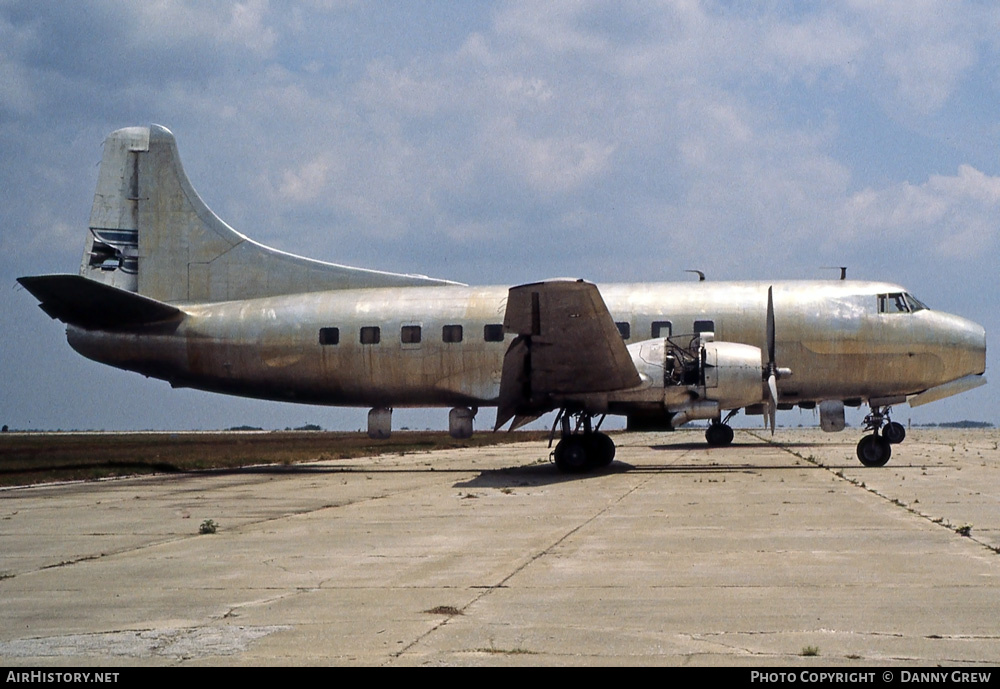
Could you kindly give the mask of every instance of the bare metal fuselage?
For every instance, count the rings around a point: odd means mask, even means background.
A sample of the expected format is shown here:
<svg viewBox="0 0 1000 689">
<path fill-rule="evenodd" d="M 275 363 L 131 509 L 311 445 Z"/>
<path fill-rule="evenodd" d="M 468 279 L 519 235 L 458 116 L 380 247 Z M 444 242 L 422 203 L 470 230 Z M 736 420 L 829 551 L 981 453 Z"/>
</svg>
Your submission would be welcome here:
<svg viewBox="0 0 1000 689">
<path fill-rule="evenodd" d="M 876 466 L 889 458 L 888 443 L 901 440 L 903 430 L 888 422 L 888 407 L 906 400 L 917 405 L 982 385 L 985 366 L 984 328 L 970 321 L 929 309 L 897 285 L 843 280 L 759 283 L 594 284 L 557 279 L 515 286 L 471 287 L 428 276 L 380 272 L 295 256 L 263 246 L 231 228 L 208 208 L 183 172 L 174 135 L 160 125 L 118 129 L 106 138 L 79 274 L 19 277 L 46 313 L 67 323 L 69 344 L 88 358 L 183 386 L 259 398 L 317 404 L 371 407 L 368 432 L 378 437 L 389 432 L 388 408 L 404 406 L 454 406 L 448 425 L 456 437 L 468 436 L 477 407 L 497 406 L 496 428 L 510 420 L 512 429 L 550 410 L 560 410 L 565 443 L 555 462 L 571 469 L 612 460 L 613 442 L 595 433 L 590 420 L 605 413 L 626 415 L 636 427 L 673 427 L 694 419 L 710 419 L 709 444 L 725 445 L 733 439 L 726 412 L 766 413 L 773 430 L 776 407 L 819 404 L 821 425 L 829 431 L 844 428 L 844 405 L 870 404 L 873 412 L 865 426 L 876 434 L 888 423 L 890 438 L 859 443 L 859 458 Z"/>
<path fill-rule="evenodd" d="M 183 318 L 130 330 L 99 331 L 70 327 L 68 335 L 72 347 L 93 360 L 169 381 L 174 385 L 267 399 L 350 406 L 489 406 L 497 404 L 504 356 L 513 336 L 487 342 L 485 330 L 503 323 L 508 287 L 443 286 L 341 290 L 204 304 L 181 304 Z M 913 312 L 879 312 L 877 295 L 903 292 L 900 286 L 871 282 L 818 281 L 773 283 L 777 361 L 793 373 L 779 382 L 782 403 L 904 397 L 986 370 L 984 329 L 970 321 L 926 308 Z M 696 322 L 710 322 L 715 339 L 764 348 L 767 283 L 720 283 L 606 284 L 599 289 L 615 321 L 628 324 L 630 352 L 638 358 L 636 343 L 653 338 L 653 324 L 668 324 L 674 336 L 694 332 Z M 645 383 L 641 386 L 607 393 L 608 405 L 657 404 L 666 409 L 686 403 L 687 392 Z M 442 333 L 445 326 L 461 326 L 460 340 L 445 342 Z M 361 328 L 378 328 L 378 343 L 362 343 Z M 321 343 L 320 330 L 337 328 L 337 343 Z M 401 329 L 419 327 L 419 342 L 405 341 Z"/>
</svg>

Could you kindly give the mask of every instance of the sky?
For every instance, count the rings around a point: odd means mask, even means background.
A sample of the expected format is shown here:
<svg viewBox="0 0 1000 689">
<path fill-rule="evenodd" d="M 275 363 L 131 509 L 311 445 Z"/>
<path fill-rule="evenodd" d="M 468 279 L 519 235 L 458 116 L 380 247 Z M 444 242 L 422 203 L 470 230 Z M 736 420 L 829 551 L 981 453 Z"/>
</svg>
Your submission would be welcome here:
<svg viewBox="0 0 1000 689">
<path fill-rule="evenodd" d="M 494 2 L 304 0 L 299 2 L 170 0 L 63 2 L 0 0 L 0 372 L 0 423 L 16 429 L 213 429 L 233 426 L 363 428 L 367 411 L 260 402 L 186 390 L 87 361 L 68 348 L 61 323 L 48 319 L 15 277 L 78 270 L 105 136 L 119 127 L 158 123 L 174 132 L 186 172 L 206 204 L 237 230 L 272 247 L 326 261 L 482 284 L 513 285 L 562 275 L 603 282 L 691 280 L 685 269 L 700 269 L 712 280 L 837 278 L 830 266 L 848 266 L 848 277 L 898 282 L 927 304 L 983 323 L 991 347 L 998 330 L 996 274 L 1000 204 L 1000 4 L 985 0 L 833 0 L 823 3 L 654 1 Z M 968 419 L 999 423 L 994 384 L 917 409 L 897 407 L 895 419 L 922 423 Z M 394 426 L 447 428 L 447 410 L 396 411 Z M 815 412 L 779 412 L 779 425 L 816 424 Z M 484 409 L 476 427 L 492 427 L 493 411 Z M 987 376 L 995 369 L 996 348 L 988 350 Z"/>
</svg>

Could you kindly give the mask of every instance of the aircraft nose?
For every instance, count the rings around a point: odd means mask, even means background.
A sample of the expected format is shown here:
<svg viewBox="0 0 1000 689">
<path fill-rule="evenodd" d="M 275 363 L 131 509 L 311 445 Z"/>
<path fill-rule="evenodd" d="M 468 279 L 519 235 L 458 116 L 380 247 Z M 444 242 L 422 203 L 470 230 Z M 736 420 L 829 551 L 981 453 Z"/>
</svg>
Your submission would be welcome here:
<svg viewBox="0 0 1000 689">
<path fill-rule="evenodd" d="M 976 348 L 978 364 L 977 374 L 981 375 L 985 373 L 986 365 L 986 338 L 985 329 L 978 324 L 973 323 L 978 330 L 978 333 L 976 339 Z"/>
<path fill-rule="evenodd" d="M 947 318 L 946 337 L 946 343 L 952 354 L 955 378 L 967 375 L 980 375 L 985 372 L 986 364 L 986 335 L 984 327 L 970 320 L 949 314 Z"/>
</svg>

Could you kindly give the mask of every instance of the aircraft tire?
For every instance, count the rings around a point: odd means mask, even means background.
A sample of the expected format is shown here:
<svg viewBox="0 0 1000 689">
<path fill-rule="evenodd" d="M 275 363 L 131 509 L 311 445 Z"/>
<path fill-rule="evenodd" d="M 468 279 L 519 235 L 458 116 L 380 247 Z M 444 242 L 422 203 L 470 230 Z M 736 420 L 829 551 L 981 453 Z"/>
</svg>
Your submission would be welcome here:
<svg viewBox="0 0 1000 689">
<path fill-rule="evenodd" d="M 588 453 L 591 458 L 591 465 L 595 467 L 602 467 L 610 465 L 613 461 L 616 453 L 616 447 L 613 440 L 606 434 L 601 432 L 596 432 L 590 435 Z"/>
<path fill-rule="evenodd" d="M 864 436 L 859 442 L 857 446 L 857 455 L 862 464 L 868 467 L 877 467 L 884 466 L 888 461 L 891 456 L 891 445 L 889 441 L 883 437 L 875 434 Z"/>
<path fill-rule="evenodd" d="M 888 422 L 882 430 L 882 437 L 892 444 L 899 444 L 906 438 L 906 431 L 904 426 L 897 422 Z"/>
<path fill-rule="evenodd" d="M 590 468 L 589 458 L 593 453 L 589 451 L 588 444 L 581 435 L 568 435 L 557 443 L 554 454 L 555 464 L 560 471 L 566 473 L 581 473 Z"/>
<path fill-rule="evenodd" d="M 705 435 L 708 445 L 714 447 L 722 447 L 730 445 L 733 441 L 734 437 L 734 432 L 732 428 L 726 424 L 718 423 L 711 423 L 706 431 Z"/>
</svg>

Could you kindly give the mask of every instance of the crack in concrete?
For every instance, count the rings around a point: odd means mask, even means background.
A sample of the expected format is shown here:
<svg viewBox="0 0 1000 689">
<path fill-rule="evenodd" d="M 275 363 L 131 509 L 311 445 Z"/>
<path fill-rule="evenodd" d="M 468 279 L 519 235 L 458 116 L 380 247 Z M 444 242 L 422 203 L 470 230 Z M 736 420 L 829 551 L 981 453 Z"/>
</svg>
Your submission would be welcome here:
<svg viewBox="0 0 1000 689">
<path fill-rule="evenodd" d="M 836 470 L 811 455 L 807 457 L 792 449 L 785 446 L 778 442 L 747 429 L 748 434 L 832 474 L 832 475 L 857 487 L 913 515 L 970 540 L 995 554 L 1000 554 L 1000 548 L 971 535 L 971 525 L 956 526 L 943 517 L 934 517 L 897 498 L 888 495 L 874 488 L 870 487 L 861 479 L 846 476 L 842 469 Z"/>
<path fill-rule="evenodd" d="M 497 584 L 477 587 L 482 589 L 480 593 L 458 610 L 458 615 L 462 615 L 473 605 L 486 597 L 496 590 L 507 588 L 507 584 L 511 579 L 542 558 L 549 554 L 556 548 L 572 536 L 602 516 L 650 481 L 652 477 L 646 477 L 620 495 L 602 508 L 567 531 L 554 541 L 528 558 L 502 578 Z M 448 624 L 455 615 L 450 615 L 443 620 L 415 638 L 408 644 L 389 656 L 385 664 L 397 659 L 438 630 Z"/>
<path fill-rule="evenodd" d="M 227 625 L 220 627 L 209 626 L 162 629 L 123 630 L 86 634 L 74 634 L 13 640 L 0 642 L 0 656 L 13 658 L 52 657 L 110 656 L 139 658 L 162 657 L 181 660 L 211 656 L 228 656 L 245 652 L 252 641 L 279 631 L 288 630 L 289 626 L 245 626 Z"/>
</svg>

